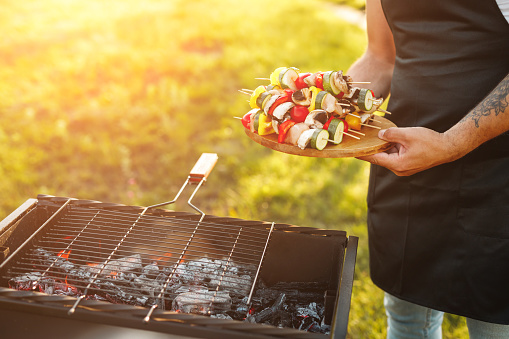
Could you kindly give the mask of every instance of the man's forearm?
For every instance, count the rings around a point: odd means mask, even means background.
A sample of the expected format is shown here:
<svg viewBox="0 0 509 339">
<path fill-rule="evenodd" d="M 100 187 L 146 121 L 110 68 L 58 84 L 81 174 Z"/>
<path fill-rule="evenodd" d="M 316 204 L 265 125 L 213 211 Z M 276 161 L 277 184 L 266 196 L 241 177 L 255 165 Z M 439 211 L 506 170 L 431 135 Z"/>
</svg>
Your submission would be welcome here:
<svg viewBox="0 0 509 339">
<path fill-rule="evenodd" d="M 347 73 L 352 77 L 354 81 L 368 81 L 371 83 L 364 86 L 374 91 L 376 97 L 383 97 L 385 100 L 388 96 L 390 91 L 390 85 L 392 77 L 393 64 L 377 57 L 368 51 L 358 60 L 351 66 Z"/>
<path fill-rule="evenodd" d="M 455 151 L 455 157 L 458 158 L 463 156 L 485 142 L 509 130 L 509 73 L 482 101 L 459 122 L 445 133 L 446 138 L 451 141 Z"/>
</svg>

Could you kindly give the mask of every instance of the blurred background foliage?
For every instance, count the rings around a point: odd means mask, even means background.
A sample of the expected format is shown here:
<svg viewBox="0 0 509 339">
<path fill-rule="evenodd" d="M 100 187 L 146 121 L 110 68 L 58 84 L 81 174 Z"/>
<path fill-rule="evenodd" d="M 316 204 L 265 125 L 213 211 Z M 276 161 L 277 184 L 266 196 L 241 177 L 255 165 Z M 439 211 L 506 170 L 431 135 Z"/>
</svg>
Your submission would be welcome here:
<svg viewBox="0 0 509 339">
<path fill-rule="evenodd" d="M 24 1 L 4 0 L 0 9 L 0 118 L 0 220 L 27 199 L 45 194 L 145 206 L 173 199 L 202 152 L 218 153 L 219 161 L 207 182 L 192 202 L 206 213 L 324 228 L 342 229 L 360 238 L 350 323 L 350 338 L 381 338 L 385 336 L 385 317 L 382 305 L 383 294 L 369 281 L 365 200 L 369 167 L 356 159 L 322 159 L 291 156 L 266 149 L 247 138 L 239 121 L 235 119 L 249 110 L 246 96 L 237 91 L 242 88 L 252 89 L 265 82 L 254 78 L 266 77 L 278 66 L 294 66 L 304 71 L 346 70 L 364 50 L 366 39 L 363 28 L 355 23 L 362 19 L 364 1 L 246 0 L 191 1 L 175 0 L 135 0 L 89 1 L 45 0 Z M 463 319 L 447 316 L 444 338 L 459 338 L 466 335 Z M 171 209 L 186 210 L 185 199 Z"/>
</svg>

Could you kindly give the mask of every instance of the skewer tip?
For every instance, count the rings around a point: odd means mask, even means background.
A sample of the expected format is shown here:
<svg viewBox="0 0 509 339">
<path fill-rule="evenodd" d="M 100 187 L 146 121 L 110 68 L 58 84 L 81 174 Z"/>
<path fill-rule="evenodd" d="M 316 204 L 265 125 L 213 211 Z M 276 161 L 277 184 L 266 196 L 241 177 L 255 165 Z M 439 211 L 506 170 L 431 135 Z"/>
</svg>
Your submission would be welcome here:
<svg viewBox="0 0 509 339">
<path fill-rule="evenodd" d="M 383 109 L 379 109 L 381 108 L 378 109 L 376 110 L 384 113 L 387 114 L 391 115 L 389 114 L 393 114 L 392 113 Z"/>
</svg>

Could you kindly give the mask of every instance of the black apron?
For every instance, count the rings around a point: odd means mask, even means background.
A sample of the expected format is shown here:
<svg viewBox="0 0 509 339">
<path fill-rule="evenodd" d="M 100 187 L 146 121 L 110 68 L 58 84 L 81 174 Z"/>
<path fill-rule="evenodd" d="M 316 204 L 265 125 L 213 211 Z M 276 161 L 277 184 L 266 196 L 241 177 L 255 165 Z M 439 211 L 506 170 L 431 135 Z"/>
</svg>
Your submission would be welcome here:
<svg viewBox="0 0 509 339">
<path fill-rule="evenodd" d="M 493 323 L 509 324 L 509 133 L 505 133 L 481 146 L 458 161 L 438 166 L 408 177 L 398 177 L 384 168 L 372 164 L 368 197 L 368 222 L 371 278 L 380 288 L 402 299 L 439 310 Z M 509 25 L 494 0 L 382 0 L 382 5 L 396 43 L 396 63 L 392 82 L 389 109 L 393 114 L 387 117 L 400 126 L 424 126 L 443 133 L 456 123 L 490 92 L 509 72 Z"/>
</svg>

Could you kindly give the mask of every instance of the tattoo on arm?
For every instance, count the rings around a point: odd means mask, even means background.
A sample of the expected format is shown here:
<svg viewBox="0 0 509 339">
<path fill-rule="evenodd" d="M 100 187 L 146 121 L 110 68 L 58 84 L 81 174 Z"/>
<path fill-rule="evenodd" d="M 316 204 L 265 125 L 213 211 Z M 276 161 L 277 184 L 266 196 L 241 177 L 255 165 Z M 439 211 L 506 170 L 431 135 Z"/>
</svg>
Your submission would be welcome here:
<svg viewBox="0 0 509 339">
<path fill-rule="evenodd" d="M 507 98 L 509 95 L 509 74 L 501 82 L 487 97 L 468 114 L 462 119 L 462 122 L 469 120 L 473 120 L 477 128 L 479 128 L 479 122 L 483 116 L 488 116 L 494 114 L 497 116 L 505 111 L 509 104 Z"/>
</svg>

